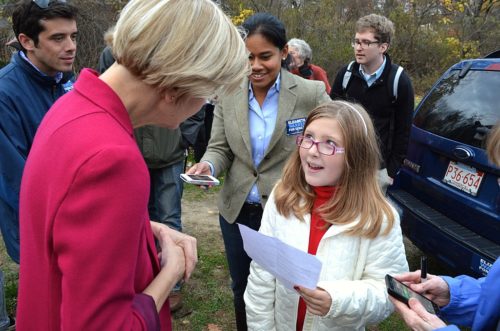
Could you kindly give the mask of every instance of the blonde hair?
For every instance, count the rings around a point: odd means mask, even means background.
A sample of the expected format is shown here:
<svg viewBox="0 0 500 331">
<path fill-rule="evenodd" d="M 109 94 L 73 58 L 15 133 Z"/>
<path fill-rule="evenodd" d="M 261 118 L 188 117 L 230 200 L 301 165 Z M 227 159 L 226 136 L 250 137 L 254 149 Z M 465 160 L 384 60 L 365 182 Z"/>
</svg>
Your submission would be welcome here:
<svg viewBox="0 0 500 331">
<path fill-rule="evenodd" d="M 338 101 L 331 101 L 317 107 L 309 115 L 305 124 L 305 129 L 314 121 L 321 118 L 335 119 L 338 123 L 344 138 L 345 158 L 344 171 L 337 184 L 336 194 L 321 207 L 318 211 L 326 222 L 336 225 L 353 223 L 347 234 L 364 236 L 372 239 L 381 232 L 382 224 L 385 217 L 388 223 L 383 233 L 387 235 L 394 223 L 394 212 L 382 193 L 377 180 L 377 173 L 380 162 L 380 153 L 374 128 L 369 116 L 362 106 L 350 103 Z M 278 212 L 286 217 L 292 213 L 302 221 L 304 215 L 312 212 L 315 194 L 311 186 L 306 182 L 298 150 L 298 147 L 285 166 L 281 181 L 277 185 L 275 189 L 276 204 Z M 359 222 L 354 224 L 353 222 L 359 217 Z"/>
<path fill-rule="evenodd" d="M 498 122 L 490 131 L 488 135 L 486 146 L 487 154 L 490 160 L 498 167 L 500 167 L 500 122 Z"/>
<path fill-rule="evenodd" d="M 233 91 L 249 73 L 250 68 L 246 48 L 242 37 L 236 28 L 218 6 L 209 0 L 131 0 L 121 12 L 113 32 L 112 47 L 114 59 L 147 84 L 155 87 L 162 91 L 175 88 L 178 99 L 186 96 L 207 98 L 217 93 L 225 93 Z"/>
</svg>

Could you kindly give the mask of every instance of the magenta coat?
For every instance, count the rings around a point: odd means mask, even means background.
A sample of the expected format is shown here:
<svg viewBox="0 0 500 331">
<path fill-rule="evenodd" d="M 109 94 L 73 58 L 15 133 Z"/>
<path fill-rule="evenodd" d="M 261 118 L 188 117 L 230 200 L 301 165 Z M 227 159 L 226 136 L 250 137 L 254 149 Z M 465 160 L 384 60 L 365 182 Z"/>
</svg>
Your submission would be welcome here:
<svg viewBox="0 0 500 331">
<path fill-rule="evenodd" d="M 26 165 L 21 187 L 20 209 L 21 259 L 17 316 L 17 330 L 172 330 L 168 301 L 161 312 L 157 314 L 153 298 L 141 293 L 160 270 L 147 210 L 149 183 L 147 168 L 134 140 L 132 125 L 124 105 L 111 88 L 98 78 L 95 72 L 87 69 L 82 71 L 73 91 L 58 100 L 50 110 L 39 127 Z"/>
</svg>

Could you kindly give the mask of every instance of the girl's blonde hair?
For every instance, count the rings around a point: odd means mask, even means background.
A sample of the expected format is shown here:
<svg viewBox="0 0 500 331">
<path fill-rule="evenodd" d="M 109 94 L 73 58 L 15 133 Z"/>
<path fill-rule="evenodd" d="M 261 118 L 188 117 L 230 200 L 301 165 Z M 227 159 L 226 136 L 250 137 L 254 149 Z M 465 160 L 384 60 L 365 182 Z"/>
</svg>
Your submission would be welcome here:
<svg viewBox="0 0 500 331">
<path fill-rule="evenodd" d="M 115 60 L 145 82 L 157 88 L 162 92 L 168 89 L 175 89 L 178 99 L 186 96 L 208 98 L 217 93 L 226 93 L 234 90 L 250 72 L 248 57 L 243 39 L 239 32 L 219 7 L 210 0 L 131 0 L 122 11 L 113 32 L 112 49 Z"/>
<path fill-rule="evenodd" d="M 332 101 L 316 107 L 309 115 L 305 124 L 305 129 L 314 121 L 321 118 L 335 119 L 339 124 L 344 139 L 345 159 L 344 171 L 337 184 L 336 194 L 321 207 L 318 211 L 326 222 L 337 225 L 348 224 L 354 224 L 346 233 L 350 235 L 357 235 L 373 238 L 381 232 L 383 221 L 386 217 L 388 223 L 383 234 L 388 234 L 394 223 L 394 212 L 382 193 L 377 180 L 377 174 L 380 163 L 380 153 L 376 135 L 370 118 L 362 106 L 342 101 Z M 286 217 L 292 213 L 302 221 L 305 214 L 311 213 L 315 196 L 314 189 L 306 182 L 297 146 L 297 148 L 285 166 L 281 181 L 277 185 L 275 189 L 276 204 L 278 212 Z M 360 222 L 353 223 L 359 217 Z"/>
</svg>

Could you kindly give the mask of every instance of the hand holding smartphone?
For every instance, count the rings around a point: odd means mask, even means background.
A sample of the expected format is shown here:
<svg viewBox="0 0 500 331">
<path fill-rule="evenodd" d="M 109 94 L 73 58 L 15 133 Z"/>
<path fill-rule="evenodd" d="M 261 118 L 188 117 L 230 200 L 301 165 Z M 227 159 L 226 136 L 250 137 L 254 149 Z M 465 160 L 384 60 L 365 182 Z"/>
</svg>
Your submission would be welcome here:
<svg viewBox="0 0 500 331">
<path fill-rule="evenodd" d="M 215 186 L 220 184 L 219 180 L 216 178 L 212 176 L 208 175 L 203 175 L 185 174 L 181 174 L 180 176 L 182 180 L 188 183 L 203 186 Z"/>
<path fill-rule="evenodd" d="M 424 307 L 429 313 L 436 314 L 439 312 L 439 307 L 435 303 L 418 293 L 412 290 L 407 286 L 397 280 L 390 275 L 386 275 L 385 280 L 387 288 L 388 293 L 393 297 L 403 302 L 408 305 L 409 298 L 416 298 Z"/>
</svg>

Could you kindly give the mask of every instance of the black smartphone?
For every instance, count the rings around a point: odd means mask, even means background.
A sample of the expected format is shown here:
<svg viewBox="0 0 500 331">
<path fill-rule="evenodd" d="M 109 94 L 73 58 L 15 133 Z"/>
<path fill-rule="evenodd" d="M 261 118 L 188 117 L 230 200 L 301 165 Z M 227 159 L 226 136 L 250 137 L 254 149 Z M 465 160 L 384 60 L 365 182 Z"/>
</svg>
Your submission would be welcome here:
<svg viewBox="0 0 500 331">
<path fill-rule="evenodd" d="M 387 288 L 388 293 L 393 297 L 407 304 L 410 298 L 416 298 L 424 307 L 429 313 L 436 314 L 439 312 L 439 307 L 435 303 L 418 293 L 412 290 L 407 286 L 395 279 L 390 275 L 386 275 L 385 280 Z"/>
</svg>

